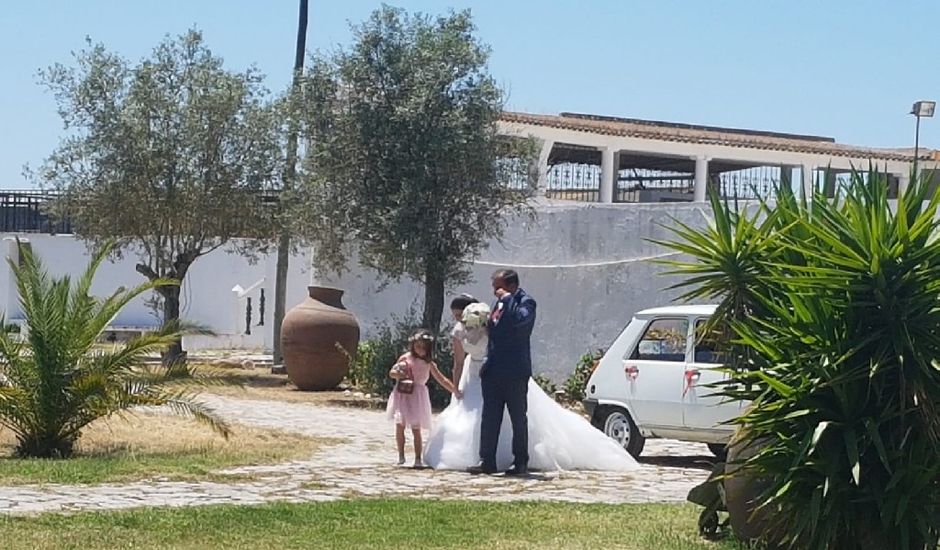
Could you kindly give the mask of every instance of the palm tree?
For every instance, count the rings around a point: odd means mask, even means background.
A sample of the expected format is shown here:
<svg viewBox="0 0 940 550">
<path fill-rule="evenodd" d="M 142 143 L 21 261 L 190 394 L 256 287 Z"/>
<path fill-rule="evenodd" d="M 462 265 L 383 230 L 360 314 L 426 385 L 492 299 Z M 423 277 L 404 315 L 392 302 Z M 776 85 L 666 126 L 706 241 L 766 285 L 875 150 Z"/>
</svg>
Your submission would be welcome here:
<svg viewBox="0 0 940 550">
<path fill-rule="evenodd" d="M 223 436 L 228 436 L 228 426 L 187 389 L 191 383 L 178 367 L 168 369 L 146 367 L 143 363 L 144 356 L 163 349 L 186 333 L 205 332 L 180 323 L 172 323 L 157 332 L 140 336 L 110 350 L 99 349 L 96 345 L 103 331 L 129 302 L 146 292 L 179 282 L 168 280 L 156 280 L 131 289 L 120 288 L 104 300 L 91 295 L 90 290 L 95 274 L 111 249 L 107 245 L 96 255 L 78 280 L 74 282 L 68 276 L 52 277 L 29 248 L 21 245 L 19 249 L 20 263 L 9 261 L 14 275 L 25 320 L 26 336 L 22 339 L 13 334 L 0 331 L 0 425 L 12 431 L 17 439 L 16 454 L 23 457 L 61 458 L 70 456 L 83 428 L 95 420 L 139 406 L 166 406 L 175 413 L 190 416 L 209 425 Z"/>
</svg>

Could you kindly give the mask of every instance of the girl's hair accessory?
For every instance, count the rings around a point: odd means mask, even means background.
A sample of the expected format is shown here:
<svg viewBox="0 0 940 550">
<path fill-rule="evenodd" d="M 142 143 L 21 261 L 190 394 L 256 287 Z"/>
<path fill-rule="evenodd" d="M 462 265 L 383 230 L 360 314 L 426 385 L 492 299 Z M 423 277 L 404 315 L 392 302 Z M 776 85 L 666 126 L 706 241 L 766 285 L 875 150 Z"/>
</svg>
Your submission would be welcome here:
<svg viewBox="0 0 940 550">
<path fill-rule="evenodd" d="M 433 342 L 434 338 L 432 334 L 425 330 L 421 330 L 409 337 L 408 341 L 412 343 L 419 341 Z"/>
</svg>

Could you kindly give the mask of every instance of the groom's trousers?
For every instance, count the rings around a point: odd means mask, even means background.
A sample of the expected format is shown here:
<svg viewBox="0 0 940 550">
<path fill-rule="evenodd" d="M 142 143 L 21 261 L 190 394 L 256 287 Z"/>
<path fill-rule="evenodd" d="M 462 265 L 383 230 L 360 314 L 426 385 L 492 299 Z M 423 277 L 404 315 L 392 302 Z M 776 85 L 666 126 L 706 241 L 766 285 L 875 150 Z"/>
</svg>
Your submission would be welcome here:
<svg viewBox="0 0 940 550">
<path fill-rule="evenodd" d="M 527 402 L 528 378 L 514 378 L 510 379 L 485 377 L 481 380 L 483 397 L 483 407 L 481 424 L 480 457 L 484 468 L 496 470 L 496 457 L 500 431 L 505 409 L 508 409 L 512 428 L 512 448 L 515 466 L 524 468 L 528 466 L 528 451 Z"/>
</svg>

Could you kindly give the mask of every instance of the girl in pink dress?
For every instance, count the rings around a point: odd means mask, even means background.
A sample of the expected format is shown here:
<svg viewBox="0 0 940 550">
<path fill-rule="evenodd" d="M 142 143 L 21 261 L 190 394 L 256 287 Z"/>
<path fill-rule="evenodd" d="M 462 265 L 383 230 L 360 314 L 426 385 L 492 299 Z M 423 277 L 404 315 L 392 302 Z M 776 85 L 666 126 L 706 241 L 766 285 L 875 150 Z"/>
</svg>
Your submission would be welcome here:
<svg viewBox="0 0 940 550">
<path fill-rule="evenodd" d="M 433 345 L 433 337 L 429 331 L 419 330 L 409 338 L 409 351 L 400 357 L 388 375 L 397 382 L 388 401 L 387 410 L 388 417 L 396 424 L 396 440 L 400 465 L 405 463 L 405 428 L 411 428 L 414 439 L 415 468 L 422 468 L 422 429 L 430 430 L 432 426 L 431 403 L 428 389 L 426 383 L 431 376 L 446 389 L 459 398 L 460 394 L 455 385 L 442 374 L 431 358 L 431 352 Z"/>
</svg>

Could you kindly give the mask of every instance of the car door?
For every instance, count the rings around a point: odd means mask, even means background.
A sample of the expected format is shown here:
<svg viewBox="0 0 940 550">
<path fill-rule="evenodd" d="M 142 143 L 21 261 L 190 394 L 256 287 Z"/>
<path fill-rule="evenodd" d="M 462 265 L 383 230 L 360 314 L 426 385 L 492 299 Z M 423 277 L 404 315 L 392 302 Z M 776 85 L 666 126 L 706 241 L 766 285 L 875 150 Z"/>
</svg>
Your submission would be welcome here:
<svg viewBox="0 0 940 550">
<path fill-rule="evenodd" d="M 720 424 L 738 415 L 741 408 L 737 402 L 726 402 L 723 397 L 714 394 L 719 390 L 713 385 L 727 378 L 727 374 L 718 370 L 723 365 L 723 359 L 715 345 L 715 339 L 704 331 L 708 318 L 694 319 L 693 346 L 692 356 L 684 375 L 683 402 L 684 423 L 687 429 L 700 430 L 731 429 Z"/>
<path fill-rule="evenodd" d="M 637 424 L 642 427 L 655 427 L 659 426 L 676 428 L 683 426 L 682 394 L 688 347 L 689 329 L 689 318 L 677 316 L 651 319 L 635 345 L 627 351 L 624 361 L 624 372 L 627 378 L 630 401 Z"/>
</svg>

